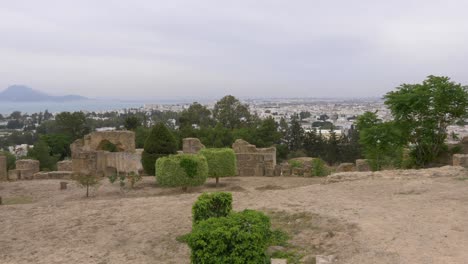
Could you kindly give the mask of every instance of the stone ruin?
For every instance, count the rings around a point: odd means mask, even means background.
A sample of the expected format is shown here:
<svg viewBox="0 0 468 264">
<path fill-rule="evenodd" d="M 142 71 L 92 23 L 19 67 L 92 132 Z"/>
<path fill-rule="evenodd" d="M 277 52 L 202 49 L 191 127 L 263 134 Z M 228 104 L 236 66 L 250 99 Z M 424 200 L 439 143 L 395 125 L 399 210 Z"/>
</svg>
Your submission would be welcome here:
<svg viewBox="0 0 468 264">
<path fill-rule="evenodd" d="M 453 166 L 461 166 L 467 168 L 468 168 L 468 154 L 454 154 L 453 157 Z"/>
<path fill-rule="evenodd" d="M 72 143 L 70 147 L 72 152 L 72 169 L 73 173 L 88 173 L 100 176 L 108 176 L 114 173 L 133 173 L 138 174 L 143 171 L 141 160 L 141 151 L 135 150 L 135 136 L 134 132 L 128 131 L 104 131 L 102 132 L 94 132 L 85 136 L 83 139 L 79 139 Z M 116 146 L 118 152 L 110 152 L 105 150 L 105 147 L 109 142 Z"/>
<path fill-rule="evenodd" d="M 16 163 L 16 169 L 8 171 L 8 179 L 11 180 L 30 180 L 34 179 L 34 174 L 38 173 L 40 170 L 40 162 L 37 160 L 27 159 L 23 159 L 21 160 L 17 160 Z"/>
<path fill-rule="evenodd" d="M 0 181 L 4 181 L 8 180 L 7 162 L 7 159 L 5 155 L 1 155 L 0 153 Z"/>
<path fill-rule="evenodd" d="M 70 160 L 62 160 L 64 161 L 59 161 L 57 164 L 57 171 L 72 171 L 72 161 Z"/>
<path fill-rule="evenodd" d="M 276 160 L 276 147 L 264 148 L 257 148 L 253 145 L 244 140 L 238 139 L 233 143 L 232 147 L 236 155 L 237 159 L 238 176 L 275 176 Z"/>
<path fill-rule="evenodd" d="M 197 154 L 201 149 L 205 148 L 205 147 L 198 138 L 184 138 L 183 140 L 183 144 L 182 153 L 193 154 Z"/>
<path fill-rule="evenodd" d="M 355 165 L 356 171 L 362 172 L 365 171 L 371 171 L 371 168 L 369 163 L 368 160 L 364 159 L 358 159 L 355 161 Z"/>
</svg>

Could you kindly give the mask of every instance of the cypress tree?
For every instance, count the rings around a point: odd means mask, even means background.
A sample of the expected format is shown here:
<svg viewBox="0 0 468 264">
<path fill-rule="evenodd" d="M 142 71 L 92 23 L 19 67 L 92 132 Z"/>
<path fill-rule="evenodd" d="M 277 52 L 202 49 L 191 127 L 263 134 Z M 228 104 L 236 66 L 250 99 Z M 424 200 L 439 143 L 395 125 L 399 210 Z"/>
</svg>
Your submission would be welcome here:
<svg viewBox="0 0 468 264">
<path fill-rule="evenodd" d="M 144 144 L 144 150 L 142 154 L 142 164 L 145 171 L 150 175 L 155 175 L 155 163 L 158 158 L 172 154 L 176 154 L 177 150 L 177 142 L 173 134 L 169 130 L 163 123 L 159 123 L 155 126 L 154 126 Z"/>
</svg>

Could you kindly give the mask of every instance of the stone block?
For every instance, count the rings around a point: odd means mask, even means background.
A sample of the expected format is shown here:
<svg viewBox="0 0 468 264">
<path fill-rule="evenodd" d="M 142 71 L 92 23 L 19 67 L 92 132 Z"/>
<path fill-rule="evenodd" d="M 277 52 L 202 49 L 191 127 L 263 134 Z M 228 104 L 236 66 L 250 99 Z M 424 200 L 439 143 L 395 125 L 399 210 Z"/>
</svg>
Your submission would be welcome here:
<svg viewBox="0 0 468 264">
<path fill-rule="evenodd" d="M 274 171 L 274 176 L 281 176 L 281 165 L 276 165 Z"/>
<path fill-rule="evenodd" d="M 72 165 L 72 161 L 70 160 L 66 160 L 58 162 L 57 163 L 57 171 L 72 171 L 73 169 Z"/>
<path fill-rule="evenodd" d="M 36 172 L 35 173 L 33 169 L 17 169 L 17 172 L 18 170 L 20 177 L 18 177 L 22 180 L 32 180 L 34 179 L 34 175 Z"/>
<path fill-rule="evenodd" d="M 273 264 L 287 264 L 287 259 L 282 259 L 272 258 L 270 263 Z"/>
<path fill-rule="evenodd" d="M 40 170 L 40 162 L 37 160 L 27 159 L 23 159 L 21 160 L 17 160 L 16 163 L 16 169 L 19 170 L 31 170 L 33 174 L 39 172 Z"/>
<path fill-rule="evenodd" d="M 355 170 L 355 165 L 352 163 L 343 163 L 339 165 L 336 172 L 351 172 Z"/>
<path fill-rule="evenodd" d="M 19 180 L 19 176 L 20 176 L 18 171 L 16 170 L 9 170 L 8 173 L 8 180 L 13 181 Z"/>
<path fill-rule="evenodd" d="M 183 153 L 193 154 L 197 154 L 201 149 L 205 148 L 205 147 L 198 138 L 184 138 L 183 141 Z"/>
<path fill-rule="evenodd" d="M 461 166 L 467 168 L 468 168 L 468 154 L 454 154 L 453 157 L 453 166 Z"/>
<path fill-rule="evenodd" d="M 281 166 L 282 176 L 290 176 L 291 174 L 291 167 L 290 165 L 286 163 L 287 164 L 282 164 Z"/>
<path fill-rule="evenodd" d="M 34 179 L 49 179 L 49 172 L 37 172 L 39 173 L 35 173 L 33 176 Z"/>
<path fill-rule="evenodd" d="M 364 172 L 365 171 L 370 171 L 371 169 L 369 164 L 367 160 L 365 159 L 360 159 L 356 160 L 356 171 Z"/>
<path fill-rule="evenodd" d="M 332 264 L 334 261 L 335 260 L 335 256 L 333 255 L 316 255 L 316 264 Z"/>
<path fill-rule="evenodd" d="M 0 153 L 0 181 L 4 181 L 8 180 L 7 162 L 7 157 L 5 155 L 1 155 Z"/>
<path fill-rule="evenodd" d="M 72 179 L 73 172 L 69 171 L 52 171 L 48 173 L 49 180 L 50 179 L 68 179 L 68 180 Z"/>
</svg>

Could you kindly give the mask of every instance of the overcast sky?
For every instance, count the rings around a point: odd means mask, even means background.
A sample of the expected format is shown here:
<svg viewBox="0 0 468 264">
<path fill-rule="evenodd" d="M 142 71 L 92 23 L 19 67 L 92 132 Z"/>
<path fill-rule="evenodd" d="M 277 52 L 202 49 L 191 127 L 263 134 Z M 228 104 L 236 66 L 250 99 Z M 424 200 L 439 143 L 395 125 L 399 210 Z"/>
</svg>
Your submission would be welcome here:
<svg viewBox="0 0 468 264">
<path fill-rule="evenodd" d="M 145 0 L 97 0 L 15 1 L 0 0 L 0 91 L 12 84 L 24 84 L 52 94 L 78 94 L 90 97 L 154 98 L 187 96 L 216 98 L 226 94 L 242 97 L 347 97 L 380 96 L 402 83 L 420 82 L 429 74 L 450 76 L 454 81 L 468 84 L 468 0 L 395 0 L 391 1 L 369 0 L 354 1 L 314 0 L 254 0 L 221 1 L 217 0 L 173 0 L 167 1 Z"/>
</svg>

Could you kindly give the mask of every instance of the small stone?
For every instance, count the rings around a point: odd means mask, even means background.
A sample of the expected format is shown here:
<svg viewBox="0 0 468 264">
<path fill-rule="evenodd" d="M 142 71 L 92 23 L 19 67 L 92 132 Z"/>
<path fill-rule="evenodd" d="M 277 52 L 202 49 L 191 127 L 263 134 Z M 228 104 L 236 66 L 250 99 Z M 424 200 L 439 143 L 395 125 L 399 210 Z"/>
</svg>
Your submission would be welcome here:
<svg viewBox="0 0 468 264">
<path fill-rule="evenodd" d="M 334 262 L 335 258 L 335 256 L 333 255 L 316 255 L 316 264 L 330 264 Z"/>
<path fill-rule="evenodd" d="M 287 259 L 273 259 L 272 257 L 271 262 L 271 264 L 287 264 Z"/>
</svg>

